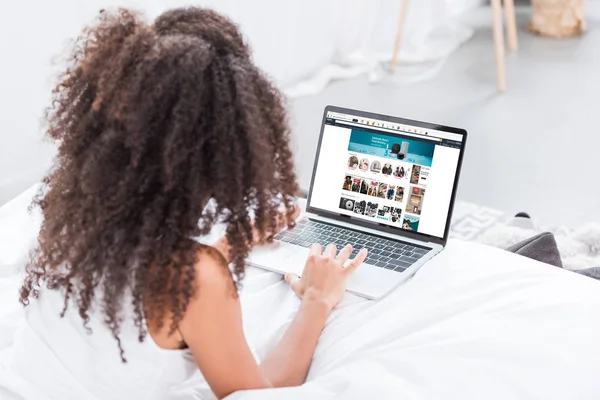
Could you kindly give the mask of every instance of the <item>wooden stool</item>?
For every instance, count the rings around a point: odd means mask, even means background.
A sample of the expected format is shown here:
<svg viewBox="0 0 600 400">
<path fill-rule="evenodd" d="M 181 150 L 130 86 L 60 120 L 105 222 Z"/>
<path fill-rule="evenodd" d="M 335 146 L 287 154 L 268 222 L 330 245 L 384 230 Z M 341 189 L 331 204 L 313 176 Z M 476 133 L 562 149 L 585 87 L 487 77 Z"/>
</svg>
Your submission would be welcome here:
<svg viewBox="0 0 600 400">
<path fill-rule="evenodd" d="M 501 0 L 491 0 L 493 16 L 493 31 L 497 68 L 497 80 L 498 90 L 503 93 L 506 89 L 505 50 L 502 13 L 502 7 Z M 516 18 L 514 6 L 514 0 L 504 0 L 505 12 L 507 29 L 508 43 L 509 50 L 516 51 L 518 47 L 517 34 Z"/>
<path fill-rule="evenodd" d="M 493 13 L 493 31 L 497 70 L 497 80 L 498 90 L 503 93 L 506 89 L 505 50 L 502 11 L 502 0 L 491 0 L 491 4 Z M 504 0 L 509 50 L 516 51 L 518 47 L 516 19 L 514 4 L 514 0 Z M 409 0 L 402 0 L 402 4 L 399 17 L 397 32 L 395 40 L 392 59 L 389 61 L 392 68 L 396 65 L 405 22 L 408 10 Z"/>
</svg>

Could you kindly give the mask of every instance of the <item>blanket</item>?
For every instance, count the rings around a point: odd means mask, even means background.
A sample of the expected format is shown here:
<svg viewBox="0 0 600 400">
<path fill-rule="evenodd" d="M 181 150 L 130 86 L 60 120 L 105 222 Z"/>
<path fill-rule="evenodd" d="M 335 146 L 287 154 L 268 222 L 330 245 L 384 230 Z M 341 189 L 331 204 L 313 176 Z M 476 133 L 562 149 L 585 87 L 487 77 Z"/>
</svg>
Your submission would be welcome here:
<svg viewBox="0 0 600 400">
<path fill-rule="evenodd" d="M 331 399 L 336 398 L 421 399 L 457 398 L 466 399 L 596 399 L 600 390 L 600 341 L 600 282 L 486 245 L 452 239 L 445 250 L 420 269 L 413 278 L 380 301 L 369 301 L 348 294 L 328 319 L 318 344 L 306 383 L 299 387 L 235 393 L 230 399 Z M 241 294 L 245 331 L 250 345 L 258 361 L 262 360 L 277 342 L 295 315 L 300 302 L 278 274 L 250 267 Z M 20 269 L 39 225 L 39 218 L 26 212 L 29 199 L 25 197 L 0 209 L 0 325 L 0 348 L 10 346 L 14 329 L 23 310 L 16 301 Z M 200 373 L 196 377 L 177 388 L 174 399 L 213 398 Z"/>
</svg>

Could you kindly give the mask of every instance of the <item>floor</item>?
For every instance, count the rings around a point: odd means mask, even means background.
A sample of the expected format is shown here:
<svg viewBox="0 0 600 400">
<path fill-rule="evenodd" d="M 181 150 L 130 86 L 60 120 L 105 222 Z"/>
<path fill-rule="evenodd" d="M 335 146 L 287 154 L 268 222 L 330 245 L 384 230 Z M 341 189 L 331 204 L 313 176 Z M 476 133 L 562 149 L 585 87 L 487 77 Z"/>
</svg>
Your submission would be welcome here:
<svg viewBox="0 0 600 400">
<path fill-rule="evenodd" d="M 526 31 L 530 8 L 518 8 L 519 52 L 507 55 L 508 91 L 502 95 L 497 93 L 490 10 L 485 7 L 465 17 L 465 22 L 475 29 L 474 37 L 452 55 L 438 76 L 430 81 L 402 86 L 369 84 L 365 76 L 333 83 L 317 95 L 296 99 L 291 103 L 295 140 L 296 159 L 301 187 L 308 187 L 319 132 L 320 120 L 324 106 L 332 104 L 466 128 L 470 134 L 457 198 L 510 212 L 526 211 L 545 224 L 563 224 L 575 227 L 589 220 L 600 221 L 600 180 L 596 178 L 600 167 L 600 138 L 595 113 L 600 111 L 600 73 L 600 2 L 592 1 L 588 3 L 588 32 L 578 39 L 554 40 L 534 36 Z"/>
</svg>

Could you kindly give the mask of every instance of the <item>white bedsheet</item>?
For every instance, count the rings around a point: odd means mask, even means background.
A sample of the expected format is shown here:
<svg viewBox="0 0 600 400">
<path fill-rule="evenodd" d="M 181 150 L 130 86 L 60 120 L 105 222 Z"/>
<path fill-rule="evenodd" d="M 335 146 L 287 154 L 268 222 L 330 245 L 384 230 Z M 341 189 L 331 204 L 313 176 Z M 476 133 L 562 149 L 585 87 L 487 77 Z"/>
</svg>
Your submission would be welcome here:
<svg viewBox="0 0 600 400">
<path fill-rule="evenodd" d="M 413 278 L 380 302 L 367 301 L 348 295 L 331 316 L 319 342 L 306 384 L 300 387 L 236 393 L 230 399 L 330 399 L 334 398 L 423 399 L 599 399 L 600 392 L 600 282 L 493 248 L 468 242 L 451 241 L 446 250 L 420 270 Z M 248 339 L 258 359 L 262 358 L 276 342 L 292 319 L 299 302 L 277 274 L 250 268 L 242 294 L 245 327 Z M 20 277 L 16 273 L 35 234 L 39 218 L 26 214 L 26 206 L 31 197 L 31 192 L 0 209 L 0 349 L 10 344 L 12 331 L 21 311 L 16 303 L 17 289 Z M 200 379 L 181 385 L 180 398 L 199 398 L 209 393 L 205 383 Z"/>
</svg>

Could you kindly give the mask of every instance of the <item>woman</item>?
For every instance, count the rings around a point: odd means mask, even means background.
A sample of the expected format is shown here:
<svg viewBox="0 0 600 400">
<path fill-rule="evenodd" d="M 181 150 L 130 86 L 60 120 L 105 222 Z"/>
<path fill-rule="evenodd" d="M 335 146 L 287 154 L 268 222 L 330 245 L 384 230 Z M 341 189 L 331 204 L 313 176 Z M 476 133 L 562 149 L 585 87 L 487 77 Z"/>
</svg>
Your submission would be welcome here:
<svg viewBox="0 0 600 400">
<path fill-rule="evenodd" d="M 343 187 L 343 190 L 351 191 L 352 187 L 352 177 L 350 176 L 346 176 L 345 179 Z"/>
<path fill-rule="evenodd" d="M 355 156 L 351 156 L 349 159 L 348 166 L 353 169 L 355 169 L 358 165 L 358 158 Z"/>
<path fill-rule="evenodd" d="M 31 254 L 20 299 L 27 306 L 26 321 L 16 336 L 14 345 L 0 356 L 0 398 L 89 399 L 166 399 L 172 388 L 199 369 L 214 392 L 220 398 L 238 390 L 303 384 L 319 335 L 333 307 L 341 300 L 349 274 L 365 259 L 365 251 L 348 261 L 352 248 L 312 247 L 302 277 L 286 276 L 294 292 L 303 299 L 297 314 L 281 341 L 258 366 L 243 335 L 238 289 L 244 275 L 244 260 L 253 246 L 268 240 L 280 227 L 292 225 L 297 215 L 293 200 L 297 187 L 289 145 L 289 132 L 281 96 L 252 63 L 249 52 L 234 24 L 212 11 L 191 8 L 167 11 L 149 25 L 129 11 L 105 12 L 77 39 L 68 68 L 53 93 L 53 106 L 48 113 L 47 134 L 59 144 L 57 160 L 36 202 L 44 216 L 38 242 Z M 226 224 L 226 236 L 213 247 L 203 246 L 191 238 L 208 233 L 218 220 Z"/>
<path fill-rule="evenodd" d="M 368 185 L 366 181 L 364 180 L 362 180 L 360 189 L 360 193 L 363 194 L 367 194 L 368 190 Z"/>
<path fill-rule="evenodd" d="M 394 198 L 394 193 L 395 189 L 394 188 L 390 186 L 387 191 L 387 199 L 389 200 L 393 200 Z"/>
</svg>

